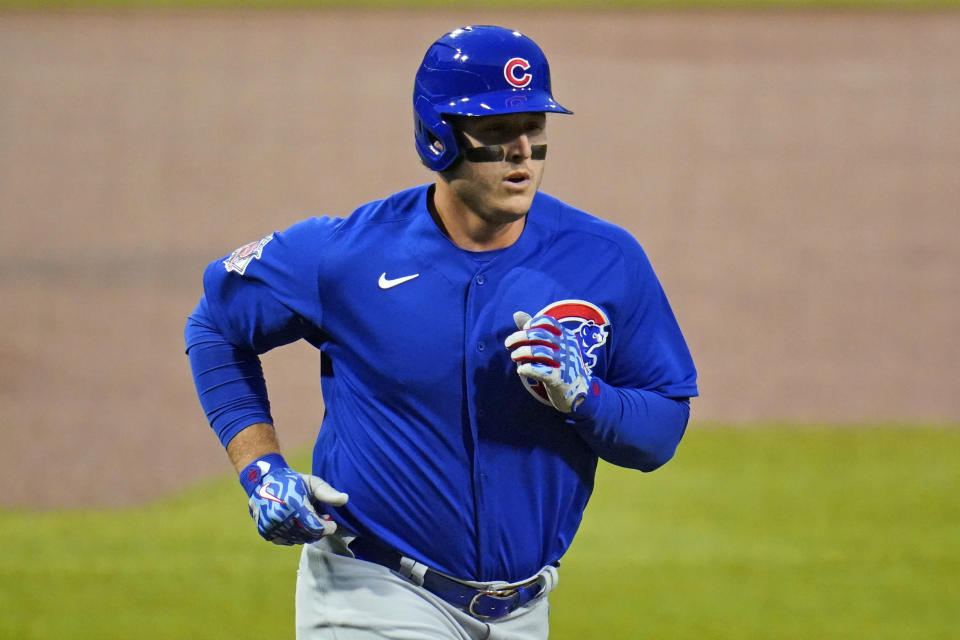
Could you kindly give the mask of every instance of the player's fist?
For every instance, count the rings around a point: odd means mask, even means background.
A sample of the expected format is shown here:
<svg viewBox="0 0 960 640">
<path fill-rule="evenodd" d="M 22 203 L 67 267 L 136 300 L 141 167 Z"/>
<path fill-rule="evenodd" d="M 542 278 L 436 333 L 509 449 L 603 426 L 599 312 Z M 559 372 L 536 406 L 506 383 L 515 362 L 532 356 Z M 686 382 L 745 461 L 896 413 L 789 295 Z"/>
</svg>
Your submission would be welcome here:
<svg viewBox="0 0 960 640">
<path fill-rule="evenodd" d="M 336 531 L 336 525 L 329 516 L 317 514 L 316 506 L 323 504 L 341 506 L 347 502 L 347 494 L 340 492 L 318 477 L 299 473 L 291 469 L 279 454 L 270 454 L 259 458 L 243 469 L 240 475 L 240 480 L 249 497 L 249 509 L 260 535 L 267 540 L 276 544 L 289 545 L 310 543 Z"/>
<path fill-rule="evenodd" d="M 586 370 L 577 337 L 552 317 L 542 316 L 531 318 L 529 314 L 519 311 L 514 314 L 514 320 L 519 330 L 508 336 L 504 344 L 510 352 L 512 360 L 517 363 L 518 376 L 539 380 L 543 385 L 550 402 L 555 408 L 564 413 L 570 413 L 586 396 L 589 389 L 590 377 Z"/>
</svg>

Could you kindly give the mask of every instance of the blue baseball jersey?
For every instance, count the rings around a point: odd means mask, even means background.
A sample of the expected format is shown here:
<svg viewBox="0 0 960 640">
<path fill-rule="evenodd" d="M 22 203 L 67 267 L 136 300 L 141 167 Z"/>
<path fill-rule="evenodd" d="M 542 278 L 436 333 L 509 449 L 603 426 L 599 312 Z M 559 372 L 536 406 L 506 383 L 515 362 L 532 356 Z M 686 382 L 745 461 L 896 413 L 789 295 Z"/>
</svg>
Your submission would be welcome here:
<svg viewBox="0 0 960 640">
<path fill-rule="evenodd" d="M 642 248 L 628 232 L 542 193 L 536 194 L 522 234 L 512 247 L 488 252 L 469 252 L 458 247 L 437 227 L 428 210 L 429 186 L 423 185 L 361 207 L 347 218 L 312 218 L 265 237 L 208 266 L 204 278 L 204 298 L 193 316 L 238 352 L 254 354 L 303 338 L 321 350 L 322 389 L 326 410 L 313 453 L 313 473 L 351 496 L 347 505 L 329 511 L 336 521 L 454 577 L 480 581 L 524 579 L 562 556 L 571 543 L 592 490 L 597 459 L 649 471 L 671 458 L 687 424 L 689 398 L 698 394 L 692 358 L 660 284 Z M 552 316 L 576 333 L 592 380 L 591 392 L 574 414 L 563 415 L 550 405 L 539 382 L 520 378 L 503 341 L 516 330 L 513 313 Z M 224 445 L 247 424 L 270 418 L 265 404 L 232 421 L 204 404 Z M 255 387 L 249 397 L 266 396 Z"/>
</svg>

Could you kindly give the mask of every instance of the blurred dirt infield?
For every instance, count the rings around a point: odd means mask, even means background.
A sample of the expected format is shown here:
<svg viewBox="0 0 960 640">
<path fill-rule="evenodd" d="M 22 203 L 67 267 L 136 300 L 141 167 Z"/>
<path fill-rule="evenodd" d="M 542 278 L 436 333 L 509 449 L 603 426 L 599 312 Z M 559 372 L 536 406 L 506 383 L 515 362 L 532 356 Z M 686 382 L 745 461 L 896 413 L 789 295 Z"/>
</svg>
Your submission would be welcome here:
<svg viewBox="0 0 960 640">
<path fill-rule="evenodd" d="M 632 230 L 645 246 L 667 289 L 698 364 L 702 397 L 694 402 L 693 438 L 698 422 L 784 419 L 806 421 L 960 421 L 960 13 L 881 14 L 403 13 L 0 14 L 0 396 L 2 505 L 122 505 L 151 498 L 229 466 L 196 401 L 183 352 L 182 325 L 200 294 L 200 276 L 206 263 L 251 240 L 313 214 L 347 215 L 356 205 L 431 178 L 413 152 L 409 98 L 413 73 L 428 43 L 448 29 L 472 22 L 512 25 L 540 41 L 552 62 L 555 96 L 577 115 L 552 118 L 545 190 Z M 309 442 L 321 415 L 315 354 L 302 345 L 264 356 L 278 427 L 287 446 Z"/>
</svg>

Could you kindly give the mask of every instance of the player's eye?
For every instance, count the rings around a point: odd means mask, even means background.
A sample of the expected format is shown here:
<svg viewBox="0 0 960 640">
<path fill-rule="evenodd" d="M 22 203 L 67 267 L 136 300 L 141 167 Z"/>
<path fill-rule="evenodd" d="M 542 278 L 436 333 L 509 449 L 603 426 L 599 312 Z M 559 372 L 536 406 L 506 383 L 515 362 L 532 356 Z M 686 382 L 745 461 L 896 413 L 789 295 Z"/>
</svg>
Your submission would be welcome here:
<svg viewBox="0 0 960 640">
<path fill-rule="evenodd" d="M 529 135 L 537 135 L 543 132 L 545 128 L 545 118 L 534 118 L 527 121 L 523 124 L 523 132 Z"/>
<path fill-rule="evenodd" d="M 507 128 L 502 125 L 498 125 L 494 126 L 489 126 L 484 129 L 479 134 L 486 137 L 501 137 L 507 132 Z"/>
</svg>

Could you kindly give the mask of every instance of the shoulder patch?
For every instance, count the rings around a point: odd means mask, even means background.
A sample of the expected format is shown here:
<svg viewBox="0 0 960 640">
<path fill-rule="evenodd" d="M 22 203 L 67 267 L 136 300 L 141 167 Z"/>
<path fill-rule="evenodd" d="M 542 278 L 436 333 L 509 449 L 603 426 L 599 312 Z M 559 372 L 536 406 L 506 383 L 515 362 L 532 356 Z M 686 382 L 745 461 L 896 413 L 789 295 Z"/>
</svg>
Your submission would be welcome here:
<svg viewBox="0 0 960 640">
<path fill-rule="evenodd" d="M 252 242 L 237 249 L 223 262 L 225 269 L 228 273 L 232 271 L 244 276 L 247 266 L 255 259 L 260 259 L 264 248 L 274 237 L 272 233 L 256 241 Z"/>
</svg>

